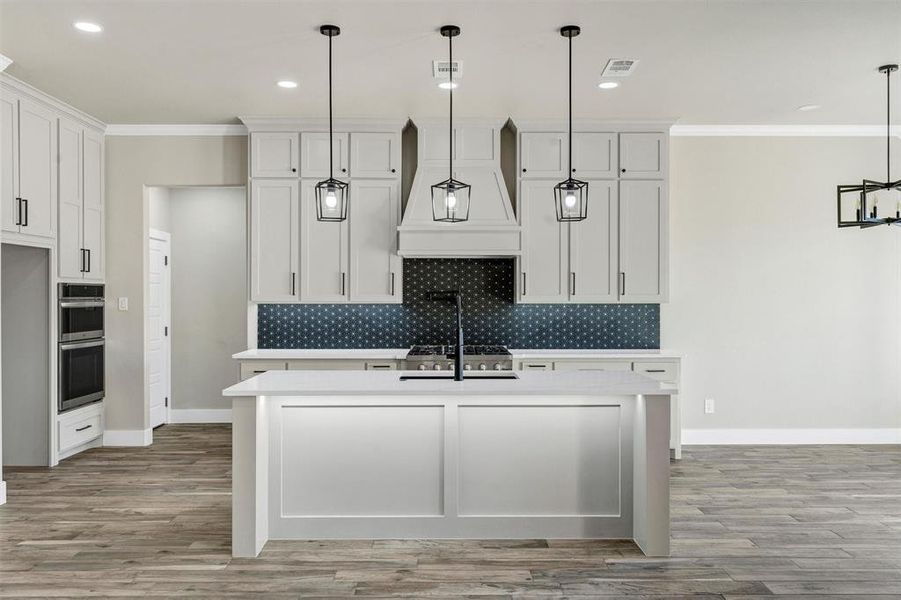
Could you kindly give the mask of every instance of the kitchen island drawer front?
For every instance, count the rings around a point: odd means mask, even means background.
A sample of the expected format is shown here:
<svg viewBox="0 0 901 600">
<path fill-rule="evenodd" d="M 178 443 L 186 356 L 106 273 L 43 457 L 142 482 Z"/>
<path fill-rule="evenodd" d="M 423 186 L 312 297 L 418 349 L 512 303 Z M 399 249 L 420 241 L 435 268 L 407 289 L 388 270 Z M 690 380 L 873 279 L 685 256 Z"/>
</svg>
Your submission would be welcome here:
<svg viewBox="0 0 901 600">
<path fill-rule="evenodd" d="M 256 361 L 241 362 L 241 379 L 242 381 L 270 370 L 286 370 L 287 365 L 287 361 L 269 361 L 260 360 Z"/>
<path fill-rule="evenodd" d="M 554 361 L 554 370 L 563 371 L 630 371 L 633 365 L 627 361 L 599 360 L 575 360 L 560 360 Z"/>
<path fill-rule="evenodd" d="M 635 361 L 632 367 L 633 371 L 646 375 L 659 381 L 670 383 L 677 383 L 678 379 L 678 367 L 676 362 Z"/>
<path fill-rule="evenodd" d="M 90 410 L 73 419 L 60 419 L 58 423 L 58 442 L 59 452 L 63 452 L 102 436 L 102 413 L 98 410 Z"/>
<path fill-rule="evenodd" d="M 553 370 L 553 361 L 531 360 L 524 360 L 521 364 L 520 369 L 525 371 L 529 370 L 548 371 Z"/>
</svg>

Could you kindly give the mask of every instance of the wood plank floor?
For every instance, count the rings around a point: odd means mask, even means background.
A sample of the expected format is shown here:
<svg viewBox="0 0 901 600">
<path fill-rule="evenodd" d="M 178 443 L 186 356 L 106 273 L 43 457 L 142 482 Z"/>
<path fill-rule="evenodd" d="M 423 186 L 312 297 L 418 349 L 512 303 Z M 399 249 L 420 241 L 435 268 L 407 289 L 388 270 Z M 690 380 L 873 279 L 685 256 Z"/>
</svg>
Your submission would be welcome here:
<svg viewBox="0 0 901 600">
<path fill-rule="evenodd" d="M 51 469 L 7 469 L 9 502 L 0 509 L 0 595 L 7 597 L 153 596 L 232 597 L 534 597 L 663 599 L 716 598 L 755 600 L 764 598 L 875 599 L 901 598 L 901 446 L 879 446 L 690 448 L 672 470 L 673 557 L 665 560 L 644 558 L 631 542 L 530 540 L 522 541 L 401 541 L 269 542 L 259 560 L 230 558 L 230 427 L 179 425 L 157 429 L 151 448 L 92 449 Z"/>
</svg>

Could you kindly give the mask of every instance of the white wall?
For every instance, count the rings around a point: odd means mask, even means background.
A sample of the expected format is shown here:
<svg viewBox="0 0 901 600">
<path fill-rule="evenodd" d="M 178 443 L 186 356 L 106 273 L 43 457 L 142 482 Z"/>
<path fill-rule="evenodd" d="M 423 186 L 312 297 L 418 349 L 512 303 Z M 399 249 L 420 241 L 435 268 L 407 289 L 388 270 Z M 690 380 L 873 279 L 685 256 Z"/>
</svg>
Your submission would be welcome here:
<svg viewBox="0 0 901 600">
<path fill-rule="evenodd" d="M 671 188 L 672 280 L 671 302 L 661 307 L 662 346 L 686 353 L 683 372 L 683 422 L 685 429 L 901 429 L 901 227 L 838 230 L 835 221 L 835 185 L 860 181 L 864 177 L 885 179 L 884 141 L 874 138 L 721 138 L 673 138 L 671 150 Z M 716 413 L 704 414 L 704 398 L 715 398 Z M 721 439 L 699 436 L 688 430 L 686 439 Z M 901 159 L 892 171 L 901 176 Z M 901 158 L 901 142 L 893 154 Z"/>
<path fill-rule="evenodd" d="M 170 213 L 172 296 L 172 407 L 175 411 L 189 409 L 230 409 L 230 402 L 225 402 L 221 394 L 223 389 L 239 381 L 239 369 L 231 355 L 246 349 L 247 282 L 245 188 L 176 188 L 171 190 L 169 206 Z"/>
<path fill-rule="evenodd" d="M 245 136 L 212 137 L 126 136 L 106 136 L 106 192 L 107 296 L 110 306 L 106 314 L 107 354 L 106 425 L 108 430 L 125 433 L 116 437 L 142 443 L 148 439 L 149 411 L 147 370 L 144 359 L 144 299 L 148 293 L 146 282 L 148 246 L 149 203 L 146 186 L 212 185 L 229 186 L 246 185 L 247 147 Z M 129 297 L 129 309 L 126 313 L 115 309 L 117 297 Z"/>
</svg>

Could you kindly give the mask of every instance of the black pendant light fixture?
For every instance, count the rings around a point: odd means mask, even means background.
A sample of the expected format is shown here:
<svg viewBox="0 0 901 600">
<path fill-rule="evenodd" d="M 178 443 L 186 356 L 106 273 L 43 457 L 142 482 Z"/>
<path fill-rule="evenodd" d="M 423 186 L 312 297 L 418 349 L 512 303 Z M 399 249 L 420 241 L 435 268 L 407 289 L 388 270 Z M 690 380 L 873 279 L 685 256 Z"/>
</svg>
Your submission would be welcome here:
<svg viewBox="0 0 901 600">
<path fill-rule="evenodd" d="M 333 178 L 333 120 L 332 97 L 332 38 L 340 34 L 340 28 L 334 25 L 321 25 L 320 33 L 328 37 L 329 51 L 328 55 L 329 75 L 329 178 L 317 183 L 315 187 L 317 215 L 317 221 L 334 222 L 341 222 L 347 218 L 347 209 L 349 198 L 349 192 L 348 183 Z"/>
<path fill-rule="evenodd" d="M 569 71 L 568 75 L 569 95 L 568 168 L 569 178 L 555 185 L 554 190 L 557 220 L 561 222 L 581 221 L 587 218 L 588 192 L 588 183 L 574 178 L 570 175 L 575 171 L 572 167 L 572 39 L 580 34 L 580 27 L 573 25 L 567 25 L 560 29 L 561 36 L 568 38 L 569 50 Z"/>
<path fill-rule="evenodd" d="M 881 225 L 901 225 L 901 180 L 891 181 L 891 163 L 890 76 L 899 68 L 897 64 L 879 66 L 878 71 L 886 75 L 886 181 L 881 182 L 864 179 L 861 184 L 841 185 L 837 186 L 837 203 L 838 227 L 856 227 L 865 228 Z M 843 200 L 849 198 L 856 201 L 855 216 L 854 220 L 843 220 Z M 881 198 L 882 206 L 878 205 Z"/>
<path fill-rule="evenodd" d="M 453 25 L 446 25 L 441 27 L 440 34 L 448 39 L 449 55 L 449 84 L 448 88 L 449 98 L 449 178 L 431 186 L 433 217 L 434 221 L 454 223 L 468 220 L 469 215 L 471 186 L 455 179 L 453 172 L 453 142 L 454 138 L 453 121 L 453 63 L 452 44 L 453 38 L 460 34 L 460 27 Z"/>
</svg>

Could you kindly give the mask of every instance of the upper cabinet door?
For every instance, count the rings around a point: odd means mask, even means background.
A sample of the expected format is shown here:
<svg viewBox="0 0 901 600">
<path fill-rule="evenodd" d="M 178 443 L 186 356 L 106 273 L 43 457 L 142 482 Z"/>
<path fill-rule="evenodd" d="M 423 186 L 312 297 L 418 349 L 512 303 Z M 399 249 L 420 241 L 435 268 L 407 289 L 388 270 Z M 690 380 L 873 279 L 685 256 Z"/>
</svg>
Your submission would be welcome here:
<svg viewBox="0 0 901 600">
<path fill-rule="evenodd" d="M 348 236 L 348 221 L 338 222 L 319 222 L 316 217 L 315 180 L 306 180 L 301 183 L 301 211 L 300 224 L 301 228 L 300 275 L 300 301 L 306 303 L 339 303 L 346 302 L 348 297 L 348 260 L 347 256 Z M 349 199 L 351 207 L 357 201 L 352 190 Z"/>
<path fill-rule="evenodd" d="M 352 133 L 350 137 L 350 174 L 356 178 L 397 178 L 400 162 L 400 136 L 395 133 Z"/>
<path fill-rule="evenodd" d="M 19 228 L 18 177 L 18 131 L 17 102 L 13 97 L 3 96 L 0 99 L 0 211 L 2 211 L 2 227 L 4 231 L 18 232 Z"/>
<path fill-rule="evenodd" d="M 19 104 L 19 195 L 23 200 L 23 213 L 20 231 L 26 234 L 50 238 L 55 237 L 56 228 L 57 182 L 57 143 L 56 128 L 57 118 L 50 110 L 20 99 Z"/>
<path fill-rule="evenodd" d="M 520 221 L 524 243 L 522 254 L 519 261 L 520 269 L 518 285 L 519 301 L 523 303 L 554 303 L 565 302 L 568 297 L 568 243 L 567 226 L 556 221 L 556 212 L 553 193 L 554 181 L 520 181 L 519 210 Z"/>
<path fill-rule="evenodd" d="M 620 186 L 619 211 L 619 277 L 619 293 L 621 302 L 652 303 L 665 301 L 667 293 L 668 249 L 668 211 L 666 190 L 662 181 L 621 181 Z"/>
<path fill-rule="evenodd" d="M 575 132 L 573 138 L 572 178 L 581 179 L 616 178 L 618 161 L 617 156 L 617 143 L 616 134 L 612 133 L 586 132 Z"/>
<path fill-rule="evenodd" d="M 587 303 L 605 303 L 617 301 L 617 278 L 616 273 L 617 259 L 617 181 L 589 181 L 589 199 L 587 217 L 584 221 L 569 223 L 570 255 L 570 300 L 574 302 Z"/>
<path fill-rule="evenodd" d="M 103 191 L 104 171 L 103 138 L 99 132 L 85 128 L 83 135 L 83 217 L 83 243 L 86 253 L 85 279 L 103 280 L 105 260 L 104 227 L 104 202 Z"/>
<path fill-rule="evenodd" d="M 261 132 L 251 134 L 251 176 L 265 178 L 283 178 L 298 177 L 299 162 L 298 133 Z"/>
<path fill-rule="evenodd" d="M 296 302 L 298 298 L 298 243 L 299 203 L 298 198 L 299 184 L 297 180 L 253 180 L 251 184 L 250 206 L 251 210 L 250 254 L 251 258 L 251 300 L 259 302 Z"/>
<path fill-rule="evenodd" d="M 566 171 L 568 162 L 566 136 L 560 133 L 522 133 L 520 143 L 521 156 L 520 163 L 520 175 L 524 178 L 551 178 L 561 180 L 567 178 Z"/>
<path fill-rule="evenodd" d="M 625 178 L 662 178 L 666 171 L 667 152 L 665 135 L 661 133 L 621 133 L 619 147 L 620 177 Z"/>
<path fill-rule="evenodd" d="M 350 243 L 349 266 L 350 281 L 349 286 L 349 298 L 351 302 L 370 303 L 400 303 L 402 298 L 401 291 L 401 262 L 396 250 L 397 228 L 400 216 L 398 185 L 397 181 L 372 180 L 355 180 L 350 183 L 351 196 L 349 224 Z"/>
<path fill-rule="evenodd" d="M 82 278 L 86 267 L 86 258 L 83 252 L 83 225 L 82 144 L 82 127 L 71 121 L 60 118 L 58 125 L 59 170 L 58 175 L 59 192 L 58 227 L 58 257 L 60 278 Z"/>
<path fill-rule="evenodd" d="M 301 133 L 301 177 L 308 178 L 326 179 L 330 176 L 329 163 L 329 132 L 313 132 L 311 133 Z M 336 179 L 343 179 L 350 176 L 348 164 L 348 133 L 335 133 L 333 139 L 332 147 L 333 163 L 333 174 Z"/>
</svg>

